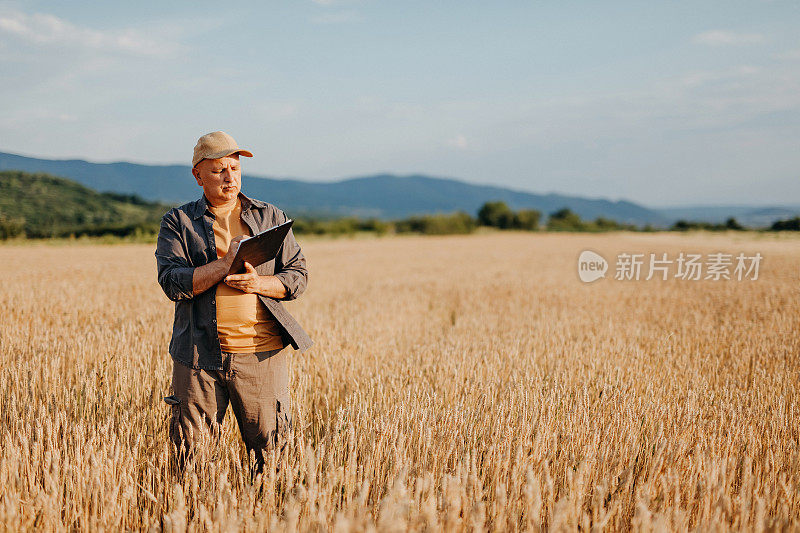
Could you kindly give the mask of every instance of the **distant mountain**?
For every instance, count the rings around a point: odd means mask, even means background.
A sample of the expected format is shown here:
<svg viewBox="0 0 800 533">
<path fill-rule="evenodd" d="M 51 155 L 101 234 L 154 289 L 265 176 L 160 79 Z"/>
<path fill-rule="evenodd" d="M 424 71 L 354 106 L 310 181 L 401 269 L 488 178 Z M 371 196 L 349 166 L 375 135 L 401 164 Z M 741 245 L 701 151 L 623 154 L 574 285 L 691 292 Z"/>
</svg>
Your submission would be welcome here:
<svg viewBox="0 0 800 533">
<path fill-rule="evenodd" d="M 329 212 L 333 214 L 352 214 L 385 218 L 398 218 L 416 214 L 453 212 L 461 209 L 474 216 L 483 203 L 490 200 L 503 200 L 513 209 L 536 208 L 546 215 L 563 207 L 569 207 L 583 218 L 588 219 L 605 216 L 621 222 L 662 224 L 667 221 L 657 213 L 631 202 L 575 197 L 553 194 L 542 195 L 485 185 L 477 185 L 455 180 L 416 175 L 402 177 L 385 174 L 372 176 L 353 178 L 331 183 L 323 183 L 274 181 L 267 186 L 260 184 L 255 188 L 256 180 L 251 180 L 246 184 L 247 190 L 263 190 L 263 196 L 303 212 Z"/>
<path fill-rule="evenodd" d="M 531 208 L 538 209 L 545 215 L 563 207 L 569 207 L 586 220 L 602 216 L 626 223 L 666 226 L 670 221 L 658 212 L 628 201 L 615 201 L 599 198 L 587 198 L 553 194 L 537 194 L 500 187 L 473 184 L 457 180 L 417 175 L 402 177 L 385 174 L 329 182 L 315 182 L 292 179 L 277 179 L 244 175 L 243 191 L 247 194 L 279 206 L 293 216 L 341 216 L 345 215 L 394 219 L 417 214 L 453 212 L 460 209 L 474 216 L 481 205 L 488 200 L 504 200 L 512 209 Z M 68 178 L 96 190 L 137 195 L 148 200 L 179 204 L 199 197 L 201 191 L 193 180 L 189 165 L 154 166 L 121 162 L 101 164 L 78 160 L 47 160 L 0 152 L 0 170 L 9 169 L 48 173 Z"/>
<path fill-rule="evenodd" d="M 556 194 L 538 194 L 506 188 L 422 175 L 400 176 L 381 174 L 330 182 L 316 182 L 294 179 L 278 179 L 245 175 L 242 190 L 247 194 L 279 206 L 292 216 L 351 216 L 396 219 L 418 214 L 451 212 L 462 210 L 474 216 L 484 201 L 503 200 L 513 209 L 534 208 L 546 215 L 567 206 L 586 220 L 602 216 L 624 223 L 665 227 L 682 217 L 691 220 L 723 221 L 729 216 L 735 216 L 742 224 L 766 226 L 774 220 L 798 213 L 795 207 L 768 208 L 748 206 L 698 206 L 683 208 L 654 209 L 624 200 L 616 201 L 600 198 L 589 198 Z M 143 165 L 123 162 L 113 163 L 93 163 L 81 160 L 55 160 L 41 159 L 0 152 L 0 170 L 9 169 L 48 173 L 66 177 L 98 191 L 138 195 L 147 200 L 179 204 L 199 197 L 201 191 L 193 179 L 189 165 Z"/>
<path fill-rule="evenodd" d="M 0 170 L 20 170 L 28 172 L 44 173 L 68 178 L 97 191 L 135 194 L 147 200 L 183 203 L 197 194 L 192 188 L 194 184 L 189 167 L 177 165 L 165 166 L 147 166 L 123 162 L 106 164 L 98 164 L 80 160 L 50 160 L 33 158 L 0 152 Z"/>
<path fill-rule="evenodd" d="M 157 231 L 161 217 L 169 207 L 163 204 L 145 201 L 135 196 L 112 193 L 99 193 L 73 181 L 40 173 L 35 174 L 18 171 L 0 171 L 0 237 L 14 236 L 23 232 L 30 237 L 62 237 L 70 235 L 96 235 L 111 234 L 126 235 L 135 232 L 137 228 L 147 232 Z"/>
</svg>

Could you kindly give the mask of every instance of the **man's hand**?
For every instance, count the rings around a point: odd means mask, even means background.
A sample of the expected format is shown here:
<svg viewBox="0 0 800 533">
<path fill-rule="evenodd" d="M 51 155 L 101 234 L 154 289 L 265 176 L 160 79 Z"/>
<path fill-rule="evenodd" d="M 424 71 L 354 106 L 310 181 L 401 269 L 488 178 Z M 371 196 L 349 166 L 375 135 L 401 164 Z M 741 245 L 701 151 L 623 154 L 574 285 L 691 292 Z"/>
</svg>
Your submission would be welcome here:
<svg viewBox="0 0 800 533">
<path fill-rule="evenodd" d="M 209 263 L 196 268 L 193 273 L 193 294 L 196 295 L 204 292 L 218 283 L 223 280 L 233 262 L 240 242 L 245 236 L 237 236 L 231 240 L 228 250 L 225 256 Z"/>
<path fill-rule="evenodd" d="M 260 293 L 263 288 L 262 278 L 257 273 L 254 267 L 249 262 L 244 262 L 245 272 L 246 273 L 229 275 L 224 278 L 225 283 L 235 289 L 241 290 L 246 293 Z"/>
<path fill-rule="evenodd" d="M 227 253 L 221 260 L 225 261 L 229 268 L 232 264 L 234 259 L 240 243 L 245 237 L 243 234 L 239 236 L 235 237 L 230 241 Z"/>
<path fill-rule="evenodd" d="M 283 298 L 287 296 L 288 290 L 282 282 L 276 276 L 260 276 L 249 262 L 244 262 L 246 273 L 229 275 L 224 278 L 225 283 L 235 289 L 241 290 L 246 293 L 254 293 L 273 298 Z"/>
</svg>

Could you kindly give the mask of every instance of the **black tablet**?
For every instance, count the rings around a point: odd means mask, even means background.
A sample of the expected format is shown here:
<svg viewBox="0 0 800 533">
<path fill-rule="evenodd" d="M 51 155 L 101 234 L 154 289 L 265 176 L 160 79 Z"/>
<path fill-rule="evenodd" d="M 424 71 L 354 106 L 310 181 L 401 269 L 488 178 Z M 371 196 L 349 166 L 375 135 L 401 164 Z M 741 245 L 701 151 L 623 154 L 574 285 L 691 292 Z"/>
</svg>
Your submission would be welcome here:
<svg viewBox="0 0 800 533">
<path fill-rule="evenodd" d="M 228 275 L 240 273 L 244 271 L 244 262 L 248 262 L 254 267 L 269 261 L 276 257 L 287 234 L 288 234 L 294 220 L 290 219 L 285 222 L 255 235 L 242 239 L 231 266 L 228 272 Z"/>
</svg>

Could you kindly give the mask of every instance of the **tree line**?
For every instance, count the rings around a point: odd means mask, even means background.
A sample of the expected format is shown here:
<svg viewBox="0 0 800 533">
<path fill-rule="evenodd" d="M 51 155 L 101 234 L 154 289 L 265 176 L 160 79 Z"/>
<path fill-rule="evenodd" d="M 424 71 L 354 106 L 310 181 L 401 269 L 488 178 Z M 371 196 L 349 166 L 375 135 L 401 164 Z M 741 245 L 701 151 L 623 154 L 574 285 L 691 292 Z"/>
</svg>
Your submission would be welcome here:
<svg viewBox="0 0 800 533">
<path fill-rule="evenodd" d="M 297 218 L 293 227 L 297 234 L 354 234 L 360 232 L 373 232 L 381 235 L 389 233 L 458 234 L 471 233 L 482 227 L 504 230 L 585 232 L 628 231 L 651 232 L 660 231 L 649 224 L 639 226 L 627 223 L 621 223 L 609 218 L 600 216 L 592 220 L 584 220 L 577 213 L 566 207 L 556 210 L 548 215 L 546 221 L 542 224 L 542 212 L 534 209 L 513 210 L 504 201 L 488 201 L 481 206 L 474 217 L 463 211 L 446 214 L 421 215 L 390 221 L 373 218 L 346 217 L 334 219 Z M 697 221 L 678 220 L 666 230 L 672 231 L 704 230 L 709 231 L 747 230 L 732 216 L 720 224 Z M 771 231 L 800 231 L 800 216 L 793 219 L 777 221 L 767 229 Z"/>
<path fill-rule="evenodd" d="M 15 171 L 0 171 L 0 239 L 101 237 L 145 241 L 153 241 L 158 232 L 161 217 L 170 205 L 147 201 L 133 194 L 100 193 L 72 181 L 46 174 Z M 626 231 L 658 231 L 650 225 L 639 226 L 619 222 L 602 216 L 586 221 L 566 206 L 548 214 L 545 221 L 542 211 L 534 209 L 513 209 L 501 200 L 484 202 L 474 215 L 463 211 L 453 213 L 416 215 L 394 220 L 352 217 L 324 218 L 309 216 L 295 216 L 294 232 L 298 234 L 323 235 L 337 235 L 370 232 L 380 235 L 413 233 L 435 235 L 472 233 L 480 228 L 492 228 L 500 230 L 585 232 Z M 721 224 L 682 220 L 676 222 L 668 229 L 674 231 L 705 230 L 709 231 L 746 230 L 734 217 Z M 777 221 L 768 229 L 774 231 L 800 231 L 800 216 L 790 219 Z"/>
<path fill-rule="evenodd" d="M 502 201 L 485 202 L 474 217 L 462 210 L 454 213 L 421 215 L 388 221 L 373 217 L 369 218 L 345 217 L 330 219 L 316 219 L 312 217 L 297 217 L 293 225 L 293 230 L 296 234 L 327 235 L 351 235 L 361 232 L 370 232 L 380 235 L 413 233 L 431 235 L 466 234 L 472 233 L 481 227 L 503 230 L 583 232 L 631 231 L 646 232 L 659 231 L 648 224 L 641 226 L 623 223 L 604 217 L 598 217 L 593 220 L 584 220 L 576 213 L 566 207 L 550 213 L 545 223 L 541 225 L 542 213 L 533 209 L 512 210 Z M 0 240 L 19 238 L 111 237 L 150 241 L 158 234 L 159 223 L 154 220 L 124 224 L 104 224 L 31 229 L 23 218 L 12 218 L 0 213 Z M 743 231 L 747 229 L 732 217 L 719 224 L 704 222 L 680 220 L 669 226 L 668 231 L 688 231 L 695 230 L 718 231 Z M 773 231 L 800 231 L 800 216 L 789 219 L 776 221 L 766 230 Z"/>
</svg>

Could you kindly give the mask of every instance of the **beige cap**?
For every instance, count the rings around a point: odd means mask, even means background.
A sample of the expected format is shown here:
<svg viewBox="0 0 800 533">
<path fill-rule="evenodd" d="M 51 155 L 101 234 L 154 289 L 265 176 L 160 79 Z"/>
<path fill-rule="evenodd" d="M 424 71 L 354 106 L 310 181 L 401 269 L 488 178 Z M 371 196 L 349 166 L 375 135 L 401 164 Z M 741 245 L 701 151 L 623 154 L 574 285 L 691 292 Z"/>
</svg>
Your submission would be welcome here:
<svg viewBox="0 0 800 533">
<path fill-rule="evenodd" d="M 195 147 L 192 162 L 193 167 L 203 159 L 214 159 L 221 158 L 236 153 L 240 154 L 247 157 L 254 157 L 251 152 L 239 148 L 235 140 L 228 134 L 222 131 L 216 131 L 202 136 L 199 138 Z"/>
</svg>

